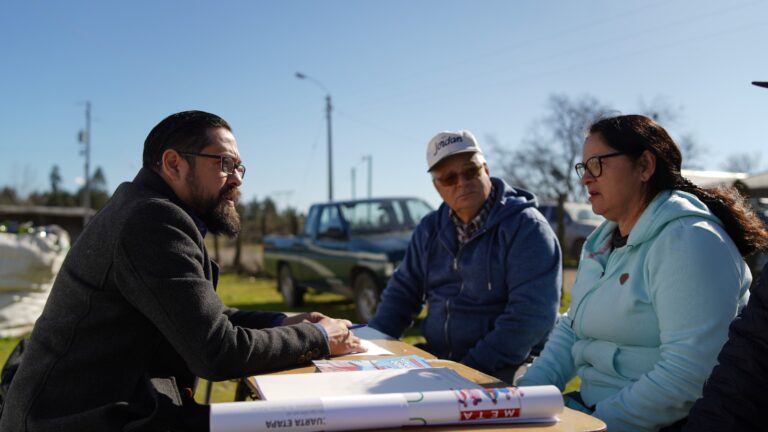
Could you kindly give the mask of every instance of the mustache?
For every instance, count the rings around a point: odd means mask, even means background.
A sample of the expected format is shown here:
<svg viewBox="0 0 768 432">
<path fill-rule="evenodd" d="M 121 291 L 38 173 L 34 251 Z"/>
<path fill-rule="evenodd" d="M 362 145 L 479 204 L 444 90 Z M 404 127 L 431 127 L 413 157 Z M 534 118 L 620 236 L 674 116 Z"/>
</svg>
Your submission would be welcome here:
<svg viewBox="0 0 768 432">
<path fill-rule="evenodd" d="M 219 202 L 222 202 L 227 199 L 232 201 L 236 204 L 238 203 L 241 195 L 239 188 L 231 185 L 226 185 L 221 191 L 219 195 Z"/>
</svg>

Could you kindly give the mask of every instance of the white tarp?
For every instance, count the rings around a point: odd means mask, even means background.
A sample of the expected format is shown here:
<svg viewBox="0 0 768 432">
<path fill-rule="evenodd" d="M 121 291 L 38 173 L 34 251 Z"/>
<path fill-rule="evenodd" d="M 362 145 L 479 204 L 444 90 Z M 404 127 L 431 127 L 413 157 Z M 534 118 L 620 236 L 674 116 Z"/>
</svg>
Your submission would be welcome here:
<svg viewBox="0 0 768 432">
<path fill-rule="evenodd" d="M 57 226 L 37 227 L 34 232 L 26 234 L 0 233 L 0 337 L 15 337 L 28 333 L 42 312 L 54 280 L 59 270 L 70 245 L 69 237 L 66 231 Z"/>
</svg>

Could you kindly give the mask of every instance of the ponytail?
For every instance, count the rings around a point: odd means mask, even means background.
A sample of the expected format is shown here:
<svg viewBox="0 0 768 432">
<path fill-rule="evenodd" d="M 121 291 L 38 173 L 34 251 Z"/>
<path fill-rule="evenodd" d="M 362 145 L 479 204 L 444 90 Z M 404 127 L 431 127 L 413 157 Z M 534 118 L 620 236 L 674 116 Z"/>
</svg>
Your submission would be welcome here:
<svg viewBox="0 0 768 432">
<path fill-rule="evenodd" d="M 728 234 L 734 242 L 743 257 L 747 257 L 752 254 L 768 247 L 768 231 L 762 221 L 757 216 L 744 196 L 734 187 L 722 187 L 707 189 L 701 188 L 682 176 L 678 176 L 672 188 L 693 194 L 703 202 L 715 216 L 719 218 Z"/>
</svg>

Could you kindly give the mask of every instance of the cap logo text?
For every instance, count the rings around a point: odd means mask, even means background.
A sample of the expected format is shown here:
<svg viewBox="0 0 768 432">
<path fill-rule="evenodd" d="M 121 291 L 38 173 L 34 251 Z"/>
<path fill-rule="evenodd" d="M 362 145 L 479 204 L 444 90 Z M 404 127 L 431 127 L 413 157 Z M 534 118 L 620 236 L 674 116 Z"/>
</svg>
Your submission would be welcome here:
<svg viewBox="0 0 768 432">
<path fill-rule="evenodd" d="M 437 154 L 442 148 L 446 147 L 451 144 L 458 142 L 463 142 L 463 141 L 462 137 L 458 136 L 452 136 L 438 142 L 435 146 L 435 150 L 433 156 L 437 155 Z"/>
</svg>

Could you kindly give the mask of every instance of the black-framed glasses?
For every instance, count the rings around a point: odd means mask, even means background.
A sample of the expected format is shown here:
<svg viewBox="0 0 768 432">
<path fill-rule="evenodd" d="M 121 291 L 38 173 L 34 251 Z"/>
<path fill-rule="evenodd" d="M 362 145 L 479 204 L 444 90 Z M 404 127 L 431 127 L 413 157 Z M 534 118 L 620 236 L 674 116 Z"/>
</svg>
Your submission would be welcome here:
<svg viewBox="0 0 768 432">
<path fill-rule="evenodd" d="M 582 178 L 587 171 L 594 179 L 602 175 L 602 159 L 608 158 L 625 154 L 622 152 L 615 152 L 611 153 L 602 155 L 594 156 L 590 158 L 585 162 L 577 163 L 574 167 L 579 178 Z"/>
<path fill-rule="evenodd" d="M 203 157 L 215 159 L 220 159 L 221 165 L 221 171 L 228 175 L 233 175 L 236 171 L 243 180 L 246 169 L 244 165 L 239 163 L 236 163 L 234 158 L 230 156 L 201 153 L 183 152 L 178 152 L 184 155 Z"/>
<path fill-rule="evenodd" d="M 484 167 L 483 165 L 474 165 L 471 167 L 465 169 L 460 172 L 452 172 L 443 176 L 433 178 L 433 181 L 437 184 L 444 187 L 450 187 L 457 184 L 460 176 L 466 181 L 470 181 L 479 178 Z"/>
</svg>

